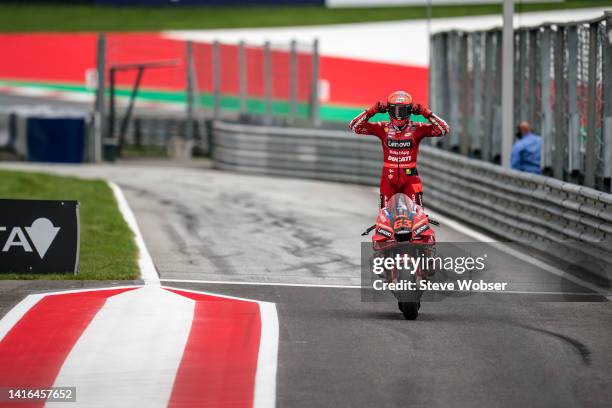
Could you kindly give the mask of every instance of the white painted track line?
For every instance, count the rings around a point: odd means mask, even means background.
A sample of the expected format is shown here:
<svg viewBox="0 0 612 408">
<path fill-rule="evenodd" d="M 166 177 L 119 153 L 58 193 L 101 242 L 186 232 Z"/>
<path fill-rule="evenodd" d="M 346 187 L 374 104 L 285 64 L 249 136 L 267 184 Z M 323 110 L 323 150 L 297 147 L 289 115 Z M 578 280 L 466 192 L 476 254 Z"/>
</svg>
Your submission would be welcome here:
<svg viewBox="0 0 612 408">
<path fill-rule="evenodd" d="M 107 181 L 112 190 L 118 203 L 118 207 L 128 225 L 134 234 L 135 242 L 138 248 L 139 254 L 138 264 L 140 269 L 142 278 L 146 285 L 160 285 L 160 279 L 150 254 L 146 246 L 135 217 L 122 191 L 118 185 L 111 181 Z"/>
<path fill-rule="evenodd" d="M 209 284 L 232 285 L 261 286 L 276 286 L 299 287 L 328 288 L 360 289 L 362 286 L 354 285 L 345 285 L 323 284 L 309 284 L 274 282 L 260 282 L 238 281 L 226 281 L 204 280 L 178 279 L 162 279 L 159 280 L 163 283 L 188 283 Z M 180 290 L 185 290 L 181 288 L 176 288 Z"/>
<path fill-rule="evenodd" d="M 255 381 L 254 403 L 253 404 L 254 408 L 272 408 L 276 406 L 276 387 L 277 367 L 279 336 L 279 325 L 276 307 L 275 303 L 263 302 L 258 302 L 260 311 L 261 323 L 261 333 L 257 367 Z"/>
<path fill-rule="evenodd" d="M 161 283 L 185 283 L 226 285 L 249 286 L 268 286 L 291 287 L 314 288 L 356 289 L 362 289 L 362 286 L 352 285 L 313 284 L 288 283 L 278 282 L 259 282 L 235 281 L 192 280 L 167 279 L 161 279 Z M 607 296 L 599 292 L 595 293 L 591 292 L 572 292 L 550 291 L 518 291 L 512 290 L 496 291 L 492 290 L 472 291 L 468 291 L 456 289 L 451 292 L 457 293 L 461 292 L 472 293 L 484 293 L 507 294 L 545 295 L 560 295 L 583 296 L 594 296 L 596 295 Z M 174 287 L 172 288 L 184 291 L 189 291 L 197 293 L 207 293 L 209 292 L 195 291 Z M 215 293 L 214 296 L 227 297 Z M 243 300 L 249 300 L 247 299 L 236 298 Z"/>
</svg>

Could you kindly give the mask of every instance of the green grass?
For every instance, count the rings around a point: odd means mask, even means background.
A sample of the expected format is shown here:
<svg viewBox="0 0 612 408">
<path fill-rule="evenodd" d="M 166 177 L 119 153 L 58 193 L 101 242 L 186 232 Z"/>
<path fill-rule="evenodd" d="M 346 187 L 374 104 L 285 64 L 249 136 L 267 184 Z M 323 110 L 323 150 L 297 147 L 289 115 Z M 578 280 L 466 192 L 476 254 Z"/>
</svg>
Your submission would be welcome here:
<svg viewBox="0 0 612 408">
<path fill-rule="evenodd" d="M 9 32 L 44 31 L 127 31 L 181 29 L 204 29 L 246 27 L 263 27 L 328 24 L 415 19 L 427 18 L 427 7 L 416 7 L 352 8 L 333 9 L 311 6 L 273 7 L 107 7 L 82 4 L 38 4 L 30 1 L 28 4 L 8 3 L 0 4 L 0 31 Z M 501 13 L 501 5 L 490 4 L 483 5 L 434 6 L 432 13 L 433 18 L 495 14 Z M 517 4 L 516 12 L 543 11 L 557 9 L 603 6 L 612 6 L 612 0 L 567 0 L 562 3 L 541 3 Z"/>
<path fill-rule="evenodd" d="M 73 177 L 64 177 L 45 174 L 0 170 L 0 198 L 67 200 L 78 200 L 80 204 L 80 217 L 81 233 L 79 274 L 75 275 L 71 274 L 28 274 L 0 273 L 0 279 L 62 279 L 107 280 L 139 279 L 139 273 L 137 262 L 138 251 L 133 239 L 133 235 L 118 209 L 112 191 L 106 182 L 101 180 L 86 180 Z"/>
</svg>

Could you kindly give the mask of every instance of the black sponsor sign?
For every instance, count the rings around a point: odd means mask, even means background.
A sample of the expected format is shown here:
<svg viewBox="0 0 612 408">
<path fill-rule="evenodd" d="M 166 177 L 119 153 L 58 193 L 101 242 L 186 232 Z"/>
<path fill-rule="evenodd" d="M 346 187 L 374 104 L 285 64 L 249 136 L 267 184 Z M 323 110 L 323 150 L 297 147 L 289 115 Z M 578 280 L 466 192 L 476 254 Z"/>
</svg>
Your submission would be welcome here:
<svg viewBox="0 0 612 408">
<path fill-rule="evenodd" d="M 79 247 L 79 201 L 16 200 L 0 199 L 0 272 L 31 273 L 76 273 L 78 269 Z"/>
<path fill-rule="evenodd" d="M 400 140 L 396 140 L 389 138 L 387 140 L 387 147 L 389 148 L 396 149 L 411 148 L 413 144 L 412 143 L 412 139 Z"/>
</svg>

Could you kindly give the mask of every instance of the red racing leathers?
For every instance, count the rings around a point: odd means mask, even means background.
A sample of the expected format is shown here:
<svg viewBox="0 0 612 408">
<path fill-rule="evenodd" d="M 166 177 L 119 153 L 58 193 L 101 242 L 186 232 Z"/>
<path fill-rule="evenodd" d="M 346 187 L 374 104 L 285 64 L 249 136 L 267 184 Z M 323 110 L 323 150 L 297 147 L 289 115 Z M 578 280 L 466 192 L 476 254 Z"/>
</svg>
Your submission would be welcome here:
<svg viewBox="0 0 612 408">
<path fill-rule="evenodd" d="M 387 121 L 371 123 L 367 121 L 376 113 L 375 106 L 363 112 L 350 122 L 349 127 L 357 134 L 373 135 L 379 138 L 382 144 L 384 160 L 380 183 L 381 208 L 385 206 L 387 201 L 395 194 L 401 192 L 405 194 L 422 207 L 422 187 L 417 168 L 417 159 L 419 144 L 424 137 L 442 137 L 451 131 L 446 122 L 427 109 L 421 107 L 421 112 L 430 123 L 413 122 L 409 120 L 403 128 L 399 128 Z"/>
</svg>

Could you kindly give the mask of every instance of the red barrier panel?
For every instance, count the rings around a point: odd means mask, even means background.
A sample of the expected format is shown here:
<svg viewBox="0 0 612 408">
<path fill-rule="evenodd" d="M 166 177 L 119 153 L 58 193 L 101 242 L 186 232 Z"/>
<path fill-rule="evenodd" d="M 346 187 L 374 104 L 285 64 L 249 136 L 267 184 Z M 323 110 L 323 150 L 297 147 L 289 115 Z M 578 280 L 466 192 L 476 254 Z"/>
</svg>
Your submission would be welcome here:
<svg viewBox="0 0 612 408">
<path fill-rule="evenodd" d="M 86 70 L 95 68 L 97 34 L 92 33 L 66 34 L 37 33 L 33 34 L 0 34 L 0 79 L 62 83 L 84 84 Z M 322 56 L 320 62 L 320 79 L 326 84 L 321 94 L 322 102 L 340 105 L 363 106 L 368 105 L 397 89 L 404 89 L 413 94 L 416 100 L 427 104 L 428 96 L 428 68 Z M 176 60 L 175 66 L 147 70 L 143 77 L 142 88 L 184 91 L 186 84 L 185 45 L 183 41 L 162 38 L 159 33 L 112 33 L 107 35 L 107 67 L 125 63 Z M 238 66 L 238 48 L 234 45 L 221 45 L 220 50 L 222 63 L 221 70 L 221 93 L 228 95 L 239 95 Z M 272 50 L 272 92 L 275 99 L 287 99 L 289 92 L 289 51 Z M 197 87 L 200 92 L 212 92 L 212 44 L 199 43 L 194 45 L 194 63 L 196 67 Z M 246 56 L 248 68 L 247 88 L 249 96 L 260 97 L 264 96 L 263 68 L 263 47 L 247 47 Z M 303 52 L 298 52 L 298 101 L 308 101 L 310 91 L 311 56 Z M 135 78 L 136 71 L 117 72 L 117 85 L 130 87 Z"/>
</svg>

